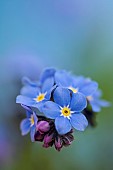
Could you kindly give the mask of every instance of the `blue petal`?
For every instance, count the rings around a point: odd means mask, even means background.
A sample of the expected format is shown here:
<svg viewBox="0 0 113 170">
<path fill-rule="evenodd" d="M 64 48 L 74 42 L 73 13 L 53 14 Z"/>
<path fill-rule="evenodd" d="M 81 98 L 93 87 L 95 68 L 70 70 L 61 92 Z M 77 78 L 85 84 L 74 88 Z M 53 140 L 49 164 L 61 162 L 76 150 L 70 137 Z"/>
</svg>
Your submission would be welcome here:
<svg viewBox="0 0 113 170">
<path fill-rule="evenodd" d="M 29 106 L 38 108 L 41 113 L 42 111 L 43 104 L 48 100 L 44 100 L 40 102 L 38 102 L 33 99 L 29 98 L 25 96 L 19 95 L 18 97 L 17 95 L 16 103 L 18 103 Z M 27 114 L 29 118 L 30 113 L 27 113 Z"/>
<path fill-rule="evenodd" d="M 110 102 L 109 102 L 105 100 L 99 100 L 97 101 L 100 106 L 103 107 L 109 107 L 111 105 Z"/>
<path fill-rule="evenodd" d="M 25 86 L 21 89 L 21 93 L 20 91 L 21 95 L 23 95 L 31 98 L 35 98 L 41 91 L 40 88 L 36 87 L 29 86 Z"/>
<path fill-rule="evenodd" d="M 35 125 L 34 127 L 33 125 L 31 128 L 30 134 L 32 143 L 33 141 L 34 143 L 34 137 L 36 129 Z"/>
<path fill-rule="evenodd" d="M 49 78 L 45 80 L 42 86 L 42 93 L 44 93 L 50 90 L 50 88 L 51 90 L 54 84 L 54 79 L 53 78 Z"/>
<path fill-rule="evenodd" d="M 51 96 L 52 91 L 56 88 L 56 85 L 55 85 L 46 93 L 45 98 L 47 100 L 49 100 Z"/>
<path fill-rule="evenodd" d="M 17 95 L 16 102 L 17 103 L 18 103 L 29 106 L 33 106 L 35 103 L 35 101 L 34 100 L 30 98 L 25 96 L 19 95 L 18 97 Z"/>
<path fill-rule="evenodd" d="M 40 84 L 37 82 L 33 82 L 27 77 L 23 77 L 22 79 L 22 83 L 25 85 L 29 85 L 35 87 L 36 87 Z"/>
<path fill-rule="evenodd" d="M 74 93 L 72 94 L 72 98 L 71 102 L 70 107 L 72 111 L 79 112 L 83 110 L 85 107 L 86 109 L 87 103 L 86 97 L 82 94 L 80 93 Z"/>
<path fill-rule="evenodd" d="M 96 101 L 91 101 L 90 103 L 93 111 L 96 112 L 100 112 L 101 110 L 101 109 L 100 105 L 95 102 Z"/>
<path fill-rule="evenodd" d="M 77 77 L 73 76 L 72 83 L 72 87 L 74 88 L 78 88 L 79 89 L 83 84 L 85 80 L 86 79 L 82 76 L 75 76 Z"/>
<path fill-rule="evenodd" d="M 55 103 L 51 101 L 49 101 L 45 103 L 42 109 L 42 110 L 46 117 L 53 119 L 54 119 L 60 115 L 61 113 L 60 114 L 60 109 L 58 105 Z"/>
<path fill-rule="evenodd" d="M 88 122 L 85 116 L 81 113 L 75 113 L 77 114 L 72 114 L 71 118 L 70 119 L 71 125 L 76 129 L 80 131 L 84 131 L 87 126 L 88 126 Z"/>
<path fill-rule="evenodd" d="M 20 124 L 20 127 L 22 135 L 24 135 L 28 134 L 28 133 L 30 130 L 30 123 L 29 119 L 25 118 L 27 119 L 23 119 Z"/>
<path fill-rule="evenodd" d="M 100 112 L 101 111 L 101 107 L 109 107 L 110 105 L 110 103 L 105 100 L 97 100 L 99 99 L 95 100 L 97 99 L 90 101 L 90 105 L 92 106 L 92 110 L 95 112 Z"/>
<path fill-rule="evenodd" d="M 27 118 L 30 118 L 32 114 L 31 112 L 27 111 L 26 112 Z"/>
<path fill-rule="evenodd" d="M 46 68 L 41 75 L 40 80 L 41 84 L 42 82 L 43 84 L 46 79 L 54 77 L 54 75 L 56 71 L 56 69 L 52 68 Z"/>
<path fill-rule="evenodd" d="M 38 108 L 39 111 L 42 112 L 42 109 L 46 101 L 47 103 L 47 100 L 46 100 L 42 100 L 44 101 L 36 102 L 31 106 L 37 108 Z"/>
<path fill-rule="evenodd" d="M 55 119 L 55 125 L 57 132 L 61 135 L 68 133 L 71 129 L 71 125 L 69 120 L 66 118 L 62 116 L 58 117 Z"/>
<path fill-rule="evenodd" d="M 86 81 L 83 85 L 79 90 L 79 92 L 83 93 L 85 96 L 89 96 L 93 94 L 97 89 L 98 88 L 98 84 L 96 82 L 92 81 Z"/>
<path fill-rule="evenodd" d="M 57 89 L 55 90 L 53 95 L 54 99 L 54 101 L 58 104 L 63 107 L 66 106 L 68 106 L 70 103 L 70 97 L 71 99 L 70 95 L 70 91 L 69 90 L 64 88 L 58 87 L 59 88 L 55 88 Z"/>
<path fill-rule="evenodd" d="M 55 81 L 58 86 L 67 87 L 71 86 L 71 81 L 72 83 L 71 77 L 72 79 L 71 75 L 67 72 L 63 70 L 59 71 L 58 70 L 55 74 Z"/>
<path fill-rule="evenodd" d="M 99 88 L 95 93 L 94 92 L 92 96 L 94 97 L 92 98 L 100 98 L 102 96 L 102 92 Z"/>
</svg>

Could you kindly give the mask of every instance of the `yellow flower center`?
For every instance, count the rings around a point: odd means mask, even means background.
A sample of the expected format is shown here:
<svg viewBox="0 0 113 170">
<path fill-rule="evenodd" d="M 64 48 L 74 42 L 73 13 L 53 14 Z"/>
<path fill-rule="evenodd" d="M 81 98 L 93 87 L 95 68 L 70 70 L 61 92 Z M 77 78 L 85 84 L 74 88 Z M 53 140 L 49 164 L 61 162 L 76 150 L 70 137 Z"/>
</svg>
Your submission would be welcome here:
<svg viewBox="0 0 113 170">
<path fill-rule="evenodd" d="M 78 91 L 78 89 L 76 88 L 70 87 L 68 88 L 74 92 L 72 93 L 77 93 Z"/>
<path fill-rule="evenodd" d="M 68 117 L 71 115 L 71 110 L 67 107 L 63 107 L 65 108 L 62 108 L 61 112 L 63 116 Z"/>
<path fill-rule="evenodd" d="M 35 125 L 34 124 L 34 119 L 33 115 L 31 115 L 30 122 L 31 122 L 31 126 Z"/>
<path fill-rule="evenodd" d="M 39 94 L 35 100 L 38 102 L 39 102 L 43 100 L 44 100 L 45 96 L 45 94 L 41 93 L 43 94 Z"/>
</svg>

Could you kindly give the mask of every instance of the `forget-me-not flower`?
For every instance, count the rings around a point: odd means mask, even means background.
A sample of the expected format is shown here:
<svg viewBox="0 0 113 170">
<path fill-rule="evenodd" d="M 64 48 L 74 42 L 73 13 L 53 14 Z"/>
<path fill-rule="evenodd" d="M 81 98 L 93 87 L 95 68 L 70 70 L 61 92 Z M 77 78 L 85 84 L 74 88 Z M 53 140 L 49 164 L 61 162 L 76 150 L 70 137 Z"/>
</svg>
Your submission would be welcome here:
<svg viewBox="0 0 113 170">
<path fill-rule="evenodd" d="M 55 74 L 55 81 L 58 86 L 64 87 L 69 89 L 74 93 L 80 92 L 81 93 L 85 95 L 86 96 L 88 96 L 94 93 L 96 90 L 98 86 L 98 85 L 95 81 L 91 81 L 91 79 L 87 78 L 82 77 L 84 76 L 74 76 L 69 73 L 65 71 L 60 70 L 62 71 L 57 71 Z"/>
<path fill-rule="evenodd" d="M 84 130 L 88 124 L 87 120 L 83 114 L 81 112 L 87 105 L 86 99 L 84 95 L 77 93 L 73 93 L 71 97 L 70 92 L 68 89 L 59 87 L 54 91 L 53 97 L 54 99 L 54 103 L 53 101 L 49 101 L 45 103 L 42 110 L 46 117 L 50 118 L 51 119 L 55 119 L 55 126 L 58 133 L 62 135 L 65 134 L 71 130 L 72 128 L 73 127 L 78 130 L 83 131 L 85 131 Z"/>
<path fill-rule="evenodd" d="M 36 131 L 36 127 L 38 119 L 35 113 L 35 112 L 32 111 L 29 107 L 25 106 L 23 106 L 26 110 L 26 112 L 27 118 L 23 119 L 21 122 L 20 127 L 22 135 L 25 135 L 29 133 L 30 131 L 31 141 L 34 141 L 34 136 Z"/>
<path fill-rule="evenodd" d="M 39 84 L 32 83 L 32 82 L 28 80 L 27 79 L 26 84 L 21 90 L 21 95 L 17 96 L 16 102 L 18 103 L 32 107 L 34 107 L 38 108 L 40 112 L 43 110 L 41 110 L 44 103 L 50 99 L 52 90 L 55 88 L 54 83 L 54 78 L 51 76 L 46 77 L 46 73 L 44 73 L 42 77 L 41 76 L 41 80 L 37 83 Z M 28 85 L 27 83 L 28 81 Z M 25 83 L 25 80 L 24 81 Z"/>
</svg>

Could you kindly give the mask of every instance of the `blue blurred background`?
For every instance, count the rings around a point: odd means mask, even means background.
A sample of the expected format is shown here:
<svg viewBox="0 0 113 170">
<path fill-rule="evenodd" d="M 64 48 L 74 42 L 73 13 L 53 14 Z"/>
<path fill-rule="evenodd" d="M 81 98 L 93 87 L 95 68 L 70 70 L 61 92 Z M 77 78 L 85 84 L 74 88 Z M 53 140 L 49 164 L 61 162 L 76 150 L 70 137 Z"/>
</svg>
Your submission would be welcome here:
<svg viewBox="0 0 113 170">
<path fill-rule="evenodd" d="M 75 140 L 71 146 L 63 149 L 59 154 L 52 148 L 47 150 L 42 148 L 40 143 L 31 143 L 29 136 L 22 137 L 20 133 L 19 124 L 24 115 L 24 110 L 14 102 L 17 94 L 18 96 L 21 85 L 21 80 L 22 76 L 29 76 L 32 80 L 36 80 L 39 76 L 43 68 L 51 66 L 57 68 L 70 70 L 75 74 L 87 76 L 99 82 L 99 86 L 104 92 L 103 97 L 113 103 L 113 0 L 80 0 L 11 0 L 0 0 L 0 169 L 3 170 L 32 170 L 37 169 L 56 170 L 60 169 L 71 170 L 77 169 L 78 170 L 113 170 L 113 107 L 103 109 L 97 116 L 97 128 L 89 128 L 83 133 L 75 132 Z"/>
</svg>

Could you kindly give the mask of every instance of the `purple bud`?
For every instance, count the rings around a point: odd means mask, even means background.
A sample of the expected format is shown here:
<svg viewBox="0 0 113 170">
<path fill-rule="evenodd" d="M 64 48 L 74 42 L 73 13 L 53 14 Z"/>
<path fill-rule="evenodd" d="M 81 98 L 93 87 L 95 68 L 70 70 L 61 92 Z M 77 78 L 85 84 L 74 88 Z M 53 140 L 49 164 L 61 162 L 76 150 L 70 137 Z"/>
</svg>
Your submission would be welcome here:
<svg viewBox="0 0 113 170">
<path fill-rule="evenodd" d="M 43 146 L 45 148 L 52 147 L 54 142 L 54 140 L 49 143 L 44 143 Z"/>
<path fill-rule="evenodd" d="M 39 133 L 38 130 L 35 135 L 35 141 L 39 141 L 42 142 L 44 138 L 44 135 Z"/>
<path fill-rule="evenodd" d="M 46 121 L 39 121 L 36 127 L 37 131 L 38 131 L 42 134 L 49 131 L 50 130 L 50 126 L 48 122 Z"/>
<path fill-rule="evenodd" d="M 43 147 L 46 148 L 50 147 L 50 145 L 45 143 L 44 142 Z"/>
<path fill-rule="evenodd" d="M 54 144 L 57 151 L 60 151 L 63 145 L 62 146 L 62 141 L 59 136 L 56 140 L 55 138 L 55 144 Z"/>
<path fill-rule="evenodd" d="M 44 140 L 44 144 L 50 144 L 48 143 L 52 142 L 53 138 L 53 132 L 50 136 L 49 134 L 45 135 Z"/>
</svg>

